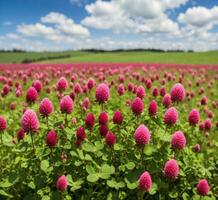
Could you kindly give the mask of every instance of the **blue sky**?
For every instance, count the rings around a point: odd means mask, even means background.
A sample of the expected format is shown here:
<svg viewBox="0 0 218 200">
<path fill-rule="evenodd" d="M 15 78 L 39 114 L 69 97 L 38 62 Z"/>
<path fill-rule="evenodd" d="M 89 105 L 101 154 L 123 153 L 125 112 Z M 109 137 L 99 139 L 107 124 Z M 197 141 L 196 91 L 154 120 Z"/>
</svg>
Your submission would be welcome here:
<svg viewBox="0 0 218 200">
<path fill-rule="evenodd" d="M 89 48 L 113 49 L 120 48 L 151 48 L 174 49 L 192 49 L 201 51 L 218 49 L 218 0 L 123 0 L 100 0 L 96 1 L 90 0 L 8 0 L 6 1 L 0 1 L 0 49 L 7 49 L 18 48 L 37 51 L 46 50 L 59 50 Z"/>
</svg>

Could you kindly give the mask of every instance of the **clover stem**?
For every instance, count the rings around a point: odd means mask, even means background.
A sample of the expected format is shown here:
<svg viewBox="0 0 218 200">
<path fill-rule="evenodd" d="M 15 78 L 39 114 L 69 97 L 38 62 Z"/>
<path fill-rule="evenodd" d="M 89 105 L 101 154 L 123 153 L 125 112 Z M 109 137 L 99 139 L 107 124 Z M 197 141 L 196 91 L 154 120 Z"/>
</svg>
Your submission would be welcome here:
<svg viewBox="0 0 218 200">
<path fill-rule="evenodd" d="M 53 148 L 51 146 L 50 151 L 50 156 L 52 159 L 53 155 Z"/>
<path fill-rule="evenodd" d="M 141 147 L 141 163 L 143 167 L 144 163 L 144 158 L 143 160 L 144 149 L 145 148 Z"/>
<path fill-rule="evenodd" d="M 111 152 L 112 164 L 114 160 L 115 160 L 114 149 L 113 147 L 109 148 L 111 149 Z"/>
<path fill-rule="evenodd" d="M 0 132 L 1 138 L 1 145 L 3 145 L 3 132 Z"/>
<path fill-rule="evenodd" d="M 49 125 L 48 116 L 46 116 L 46 119 L 47 127 L 49 130 Z"/>
<path fill-rule="evenodd" d="M 68 124 L 67 114 L 67 112 L 65 115 L 65 125 L 67 128 Z"/>
<path fill-rule="evenodd" d="M 90 141 L 94 140 L 93 139 L 92 127 L 91 129 L 90 127 Z"/>
<path fill-rule="evenodd" d="M 33 134 L 34 133 L 30 132 L 32 144 L 33 152 L 35 155 L 35 147 L 34 143 Z"/>
<path fill-rule="evenodd" d="M 104 109 L 104 103 L 102 103 L 101 106 L 101 110 L 103 113 Z"/>
</svg>

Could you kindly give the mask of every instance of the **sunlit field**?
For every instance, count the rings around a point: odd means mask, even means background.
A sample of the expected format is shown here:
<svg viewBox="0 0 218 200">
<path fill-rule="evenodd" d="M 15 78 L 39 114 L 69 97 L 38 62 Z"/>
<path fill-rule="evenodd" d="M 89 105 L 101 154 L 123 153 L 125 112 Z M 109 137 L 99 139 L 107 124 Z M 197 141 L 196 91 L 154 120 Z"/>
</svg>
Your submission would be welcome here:
<svg viewBox="0 0 218 200">
<path fill-rule="evenodd" d="M 0 63 L 61 63 L 59 64 L 68 63 L 80 63 L 84 62 L 89 63 L 94 63 L 98 62 L 107 63 L 120 63 L 118 62 L 127 63 L 133 62 L 136 63 L 148 63 L 181 64 L 200 64 L 198 65 L 207 64 L 218 64 L 218 51 L 198 52 L 151 52 L 147 51 L 111 52 L 98 53 L 82 51 L 64 51 L 62 52 L 0 52 Z"/>
<path fill-rule="evenodd" d="M 84 199 L 112 200 L 121 199 L 137 200 L 148 199 L 152 200 L 159 199 L 205 199 L 218 199 L 218 142 L 217 138 L 218 130 L 218 65 L 204 65 L 156 64 L 142 64 L 122 63 L 106 64 L 102 63 L 90 64 L 20 64 L 0 65 L 0 89 L 1 93 L 0 110 L 0 199 L 44 199 Z"/>
</svg>

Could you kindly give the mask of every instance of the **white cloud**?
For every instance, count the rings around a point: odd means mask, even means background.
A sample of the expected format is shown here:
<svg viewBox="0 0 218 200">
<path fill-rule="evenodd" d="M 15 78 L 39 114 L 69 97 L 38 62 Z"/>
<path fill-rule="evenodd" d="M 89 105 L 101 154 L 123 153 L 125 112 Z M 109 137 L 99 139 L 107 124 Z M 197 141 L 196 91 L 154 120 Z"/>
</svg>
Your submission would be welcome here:
<svg viewBox="0 0 218 200">
<path fill-rule="evenodd" d="M 86 37 L 90 36 L 89 30 L 83 27 L 83 26 L 79 24 L 75 24 L 75 22 L 70 18 L 68 18 L 64 15 L 60 13 L 54 12 L 52 12 L 47 15 L 41 18 L 42 23 L 54 24 L 56 29 L 61 32 L 69 35 L 82 37 Z"/>
<path fill-rule="evenodd" d="M 129 19 L 128 17 L 118 4 L 114 1 L 110 2 L 100 1 L 100 0 L 95 3 L 90 4 L 85 6 L 85 8 L 90 15 L 91 13 L 91 16 L 85 18 L 82 22 L 82 24 L 99 29 L 111 29 L 115 32 L 126 32 L 129 28 L 133 28 L 134 24 L 133 20 Z"/>
<path fill-rule="evenodd" d="M 187 42 L 188 41 L 193 44 L 199 44 L 198 49 L 204 49 L 213 48 L 208 46 L 212 45 L 214 49 L 215 45 L 217 49 L 218 47 L 216 43 L 218 40 L 218 34 L 215 32 L 211 32 L 214 26 L 218 24 L 218 6 L 215 6 L 210 9 L 205 7 L 199 6 L 198 7 L 194 7 L 190 8 L 184 13 L 180 13 L 178 17 L 178 21 L 184 26 L 181 28 L 181 32 L 180 36 L 184 38 Z"/>
<path fill-rule="evenodd" d="M 160 18 L 149 20 L 145 20 L 144 23 L 140 23 L 136 26 L 135 30 L 140 33 L 170 33 L 172 35 L 178 35 L 179 33 L 179 28 L 178 24 L 174 22 L 168 18 L 167 19 L 166 15 L 162 15 L 161 20 Z"/>
<path fill-rule="evenodd" d="M 178 8 L 182 5 L 186 4 L 189 0 L 158 0 L 159 3 L 162 4 L 162 5 L 166 11 L 166 9 L 171 9 Z"/>
<path fill-rule="evenodd" d="M 192 49 L 201 51 L 205 51 L 211 49 L 217 49 L 218 33 L 209 33 L 201 35 L 193 35 L 188 37 L 184 35 L 184 36 L 179 38 L 164 36 L 161 34 L 153 34 L 145 33 L 144 38 L 133 39 L 118 37 L 117 39 L 110 37 L 97 37 L 95 38 L 91 37 L 82 39 L 84 40 L 75 39 L 67 37 L 60 40 L 47 40 L 43 41 L 39 38 L 31 38 L 29 37 L 25 38 L 21 38 L 15 41 L 5 37 L 0 39 L 1 43 L 0 48 L 9 49 L 15 48 L 28 50 L 41 51 L 48 50 L 53 51 L 57 51 L 69 49 L 85 49 L 89 48 L 108 49 L 108 50 L 121 48 L 125 49 L 144 48 L 149 48 L 172 49 L 186 49 L 184 50 Z"/>
<path fill-rule="evenodd" d="M 50 37 L 48 36 L 56 34 L 59 32 L 51 27 L 48 27 L 40 23 L 35 23 L 37 24 L 25 24 L 19 25 L 17 26 L 17 30 L 18 32 L 23 34 L 27 36 L 43 36 Z"/>
<path fill-rule="evenodd" d="M 184 23 L 190 25 L 194 27 L 200 28 L 204 27 L 208 29 L 210 29 L 216 24 L 218 24 L 218 6 L 214 6 L 213 8 L 209 9 L 208 8 L 199 6 L 200 7 L 193 7 L 188 9 L 185 13 L 181 13 L 178 18 L 178 20 L 182 23 Z"/>
<path fill-rule="evenodd" d="M 12 33 L 8 33 L 4 36 L 7 38 L 15 40 L 20 39 L 20 36 L 18 34 Z"/>
<path fill-rule="evenodd" d="M 132 16 L 135 17 L 143 17 L 147 19 L 157 18 L 165 12 L 166 10 L 171 9 L 177 8 L 184 4 L 188 2 L 189 0 L 145 0 L 133 0 L 135 1 L 129 0 L 113 0 L 118 4 L 127 12 Z"/>
<path fill-rule="evenodd" d="M 80 24 L 76 24 L 71 18 L 68 18 L 64 15 L 60 13 L 55 12 L 51 12 L 45 16 L 41 17 L 41 22 L 39 22 L 35 24 L 22 24 L 17 26 L 17 32 L 25 36 L 29 37 L 33 37 L 40 38 L 41 40 L 45 39 L 53 41 L 57 43 L 59 43 L 63 41 L 75 41 L 75 39 L 79 39 L 89 37 L 90 35 L 89 30 L 81 25 Z"/>
<path fill-rule="evenodd" d="M 135 0 L 134 2 L 131 0 L 115 0 L 117 1 L 113 1 L 117 4 L 126 12 L 128 12 L 130 16 L 139 17 L 143 17 L 147 19 L 150 19 L 158 17 L 163 11 L 162 9 L 162 5 L 158 2 L 160 1 L 152 0 L 154 1 L 146 0 Z"/>
<path fill-rule="evenodd" d="M 97 0 L 96 2 L 86 5 L 85 8 L 89 15 L 82 22 L 84 25 L 98 29 L 110 29 L 115 32 L 134 32 L 167 33 L 171 33 L 173 34 L 178 33 L 178 27 L 177 23 L 168 18 L 168 17 L 165 13 L 166 10 L 176 8 L 187 2 L 189 0 L 133 0 L 115 0 L 107 1 Z"/>
<path fill-rule="evenodd" d="M 210 31 L 218 23 L 218 16 L 217 5 L 210 9 L 202 7 L 196 7 L 190 8 L 185 12 L 180 14 L 176 21 L 170 18 L 167 13 L 178 11 L 173 9 L 175 9 L 185 4 L 188 0 L 108 0 L 98 0 L 85 6 L 88 15 L 83 19 L 81 23 L 77 23 L 72 19 L 66 16 L 61 13 L 53 12 L 41 17 L 39 22 L 34 24 L 21 24 L 17 26 L 17 32 L 13 33 L 8 33 L 0 37 L 1 47 L 8 48 L 17 48 L 40 51 L 45 50 L 49 50 L 84 49 L 89 48 L 110 49 L 125 48 L 123 49 L 144 48 L 179 49 L 209 50 L 218 48 L 218 33 Z M 103 33 L 97 36 L 91 36 L 88 27 L 93 27 L 100 30 L 113 30 L 106 33 L 111 37 L 104 37 Z"/>
</svg>

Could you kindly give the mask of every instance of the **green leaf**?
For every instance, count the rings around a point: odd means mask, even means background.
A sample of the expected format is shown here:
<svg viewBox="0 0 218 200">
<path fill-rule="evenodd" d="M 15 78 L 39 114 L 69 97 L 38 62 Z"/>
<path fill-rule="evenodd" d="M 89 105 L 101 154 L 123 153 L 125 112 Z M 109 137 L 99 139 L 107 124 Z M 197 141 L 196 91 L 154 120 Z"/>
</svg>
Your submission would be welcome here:
<svg viewBox="0 0 218 200">
<path fill-rule="evenodd" d="M 183 200 L 189 200 L 190 199 L 188 194 L 187 194 L 185 191 L 182 195 Z"/>
<path fill-rule="evenodd" d="M 0 187 L 3 188 L 7 188 L 12 186 L 13 184 L 9 182 L 9 180 L 8 179 L 4 179 L 4 180 L 0 182 Z"/>
<path fill-rule="evenodd" d="M 179 175 L 185 177 L 186 175 L 182 169 L 179 171 Z"/>
<path fill-rule="evenodd" d="M 212 200 L 216 198 L 214 197 L 212 197 L 206 196 L 205 195 L 204 200 Z"/>
<path fill-rule="evenodd" d="M 156 183 L 153 182 L 152 185 L 152 187 L 149 193 L 151 195 L 153 195 L 157 193 L 157 191 L 158 187 Z"/>
<path fill-rule="evenodd" d="M 66 176 L 69 187 L 70 186 L 74 185 L 73 184 L 72 176 L 70 175 L 68 175 Z"/>
<path fill-rule="evenodd" d="M 191 198 L 194 200 L 200 200 L 200 196 L 199 195 L 195 195 Z"/>
<path fill-rule="evenodd" d="M 99 173 L 100 178 L 105 179 L 106 179 L 110 178 L 110 174 L 108 173 Z"/>
<path fill-rule="evenodd" d="M 118 183 L 117 181 L 116 188 L 116 189 L 123 188 L 125 187 L 125 183 L 123 181 L 119 181 Z"/>
<path fill-rule="evenodd" d="M 92 174 L 96 173 L 95 170 L 91 164 L 87 165 L 86 166 L 86 170 L 88 174 Z"/>
<path fill-rule="evenodd" d="M 109 187 L 114 188 L 118 190 L 120 188 L 121 188 L 125 187 L 125 183 L 121 181 L 119 182 L 118 182 L 114 180 L 107 180 L 107 184 Z"/>
<path fill-rule="evenodd" d="M 82 162 L 78 160 L 79 161 L 75 161 L 74 164 L 74 165 L 78 167 L 78 166 L 82 165 Z"/>
<path fill-rule="evenodd" d="M 49 166 L 49 162 L 46 160 L 42 160 L 40 164 L 40 166 L 41 170 L 45 172 L 46 173 L 51 171 L 51 168 Z"/>
<path fill-rule="evenodd" d="M 102 142 L 98 141 L 96 142 L 95 143 L 96 151 L 102 150 L 104 148 L 104 144 Z"/>
<path fill-rule="evenodd" d="M 107 200 L 112 200 L 113 198 L 113 196 L 111 192 L 107 195 Z"/>
<path fill-rule="evenodd" d="M 0 190 L 0 195 L 5 196 L 11 198 L 13 198 L 13 196 L 7 193 L 3 190 Z"/>
<path fill-rule="evenodd" d="M 163 131 L 161 131 L 158 135 L 159 139 L 162 141 L 166 142 L 170 142 L 171 138 L 171 135 L 170 134 L 166 132 L 166 133 Z"/>
<path fill-rule="evenodd" d="M 123 191 L 119 191 L 119 199 L 123 200 L 126 199 L 127 195 L 127 193 Z"/>
<path fill-rule="evenodd" d="M 77 151 L 80 159 L 83 160 L 84 160 L 84 155 L 82 150 L 78 149 Z"/>
<path fill-rule="evenodd" d="M 177 191 L 173 191 L 169 193 L 169 197 L 174 198 L 176 199 L 178 196 L 178 192 Z"/>
<path fill-rule="evenodd" d="M 70 151 L 71 156 L 74 157 L 78 157 L 77 153 L 74 151 Z"/>
<path fill-rule="evenodd" d="M 138 185 L 138 181 L 132 182 L 131 182 L 126 178 L 125 177 L 125 181 L 127 185 L 128 190 L 129 189 L 132 190 L 136 189 Z"/>
<path fill-rule="evenodd" d="M 154 146 L 150 145 L 146 145 L 144 148 L 144 154 L 148 156 L 152 155 L 153 153 L 154 151 L 155 153 L 155 149 Z"/>
<path fill-rule="evenodd" d="M 85 160 L 88 161 L 92 161 L 92 157 L 88 154 L 85 155 Z"/>
<path fill-rule="evenodd" d="M 99 174 L 97 173 L 93 174 L 89 174 L 87 177 L 87 181 L 92 182 L 97 182 L 99 178 Z"/>
<path fill-rule="evenodd" d="M 91 143 L 85 143 L 82 145 L 82 149 L 85 151 L 90 152 L 95 152 L 96 150 L 95 146 Z"/>
<path fill-rule="evenodd" d="M 135 168 L 135 166 L 134 162 L 128 162 L 126 165 L 127 169 L 131 170 Z"/>
<path fill-rule="evenodd" d="M 113 180 L 107 180 L 107 185 L 112 188 L 116 188 L 115 187 L 116 182 Z"/>
<path fill-rule="evenodd" d="M 77 180 L 76 182 L 74 181 L 72 185 L 71 190 L 73 192 L 81 188 L 84 181 L 81 179 Z"/>
<path fill-rule="evenodd" d="M 103 164 L 101 167 L 101 172 L 103 173 L 107 173 L 111 174 L 115 173 L 115 169 L 114 166 L 110 166 L 107 164 Z"/>
<path fill-rule="evenodd" d="M 32 188 L 30 189 L 35 189 L 36 187 L 34 182 L 32 180 L 29 184 L 28 182 L 28 187 Z"/>
<path fill-rule="evenodd" d="M 123 146 L 122 145 L 117 143 L 117 144 L 114 145 L 114 149 L 115 151 L 119 151 L 123 149 Z"/>
<path fill-rule="evenodd" d="M 126 168 L 125 165 L 120 165 L 119 168 L 120 171 L 124 172 Z"/>
<path fill-rule="evenodd" d="M 50 197 L 47 195 L 46 195 L 42 197 L 42 200 L 50 200 Z"/>
<path fill-rule="evenodd" d="M 107 165 L 109 164 L 103 164 L 100 171 L 99 176 L 103 179 L 107 179 L 111 176 L 110 175 L 115 173 L 115 168 L 112 166 Z"/>
</svg>

